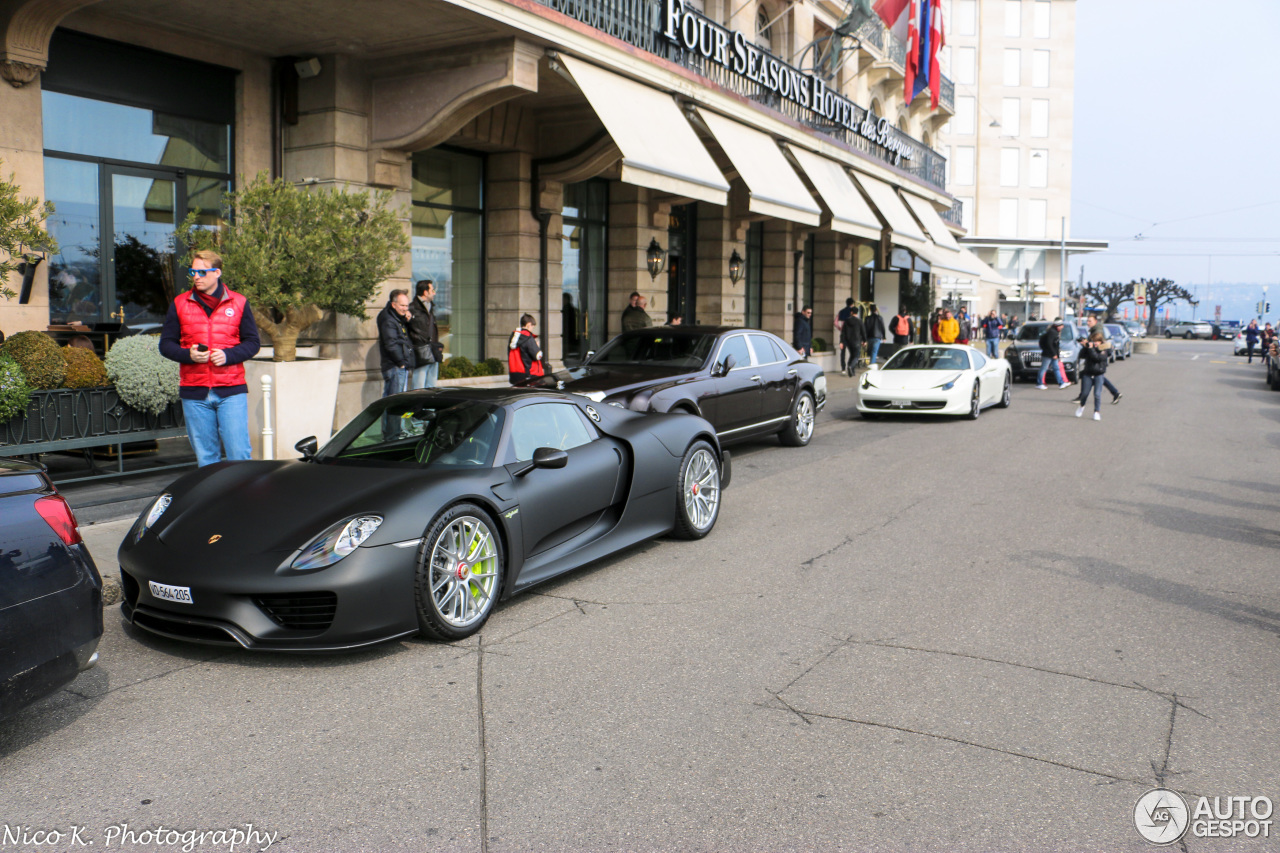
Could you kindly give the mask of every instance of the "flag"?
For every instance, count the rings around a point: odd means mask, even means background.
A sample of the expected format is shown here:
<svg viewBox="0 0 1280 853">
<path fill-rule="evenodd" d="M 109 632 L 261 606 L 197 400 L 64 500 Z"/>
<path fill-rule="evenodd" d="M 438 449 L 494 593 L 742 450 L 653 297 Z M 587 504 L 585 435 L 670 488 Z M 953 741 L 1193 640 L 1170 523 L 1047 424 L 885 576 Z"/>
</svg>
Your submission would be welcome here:
<svg viewBox="0 0 1280 853">
<path fill-rule="evenodd" d="M 875 0 L 873 9 L 893 35 L 906 44 L 908 36 L 908 21 L 916 0 Z"/>
<path fill-rule="evenodd" d="M 940 0 L 909 0 L 914 8 L 909 16 L 906 64 L 904 78 L 904 98 L 909 105 L 927 86 L 931 95 L 931 108 L 937 110 L 940 94 L 941 74 L 937 51 L 945 44 Z"/>
</svg>

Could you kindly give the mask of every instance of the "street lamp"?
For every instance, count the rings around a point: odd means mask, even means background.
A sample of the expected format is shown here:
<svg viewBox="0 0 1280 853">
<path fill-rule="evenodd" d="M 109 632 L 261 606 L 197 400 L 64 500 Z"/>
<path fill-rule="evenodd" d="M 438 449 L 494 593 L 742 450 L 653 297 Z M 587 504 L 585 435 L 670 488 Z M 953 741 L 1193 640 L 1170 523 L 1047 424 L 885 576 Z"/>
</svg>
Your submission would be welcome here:
<svg viewBox="0 0 1280 853">
<path fill-rule="evenodd" d="M 734 249 L 729 260 L 729 276 L 731 283 L 735 284 L 739 282 L 743 275 L 744 262 L 736 249 Z"/>
<path fill-rule="evenodd" d="M 656 276 L 662 272 L 665 263 L 667 252 L 658 243 L 656 238 L 652 238 L 646 252 L 646 263 L 652 279 L 656 279 Z"/>
</svg>

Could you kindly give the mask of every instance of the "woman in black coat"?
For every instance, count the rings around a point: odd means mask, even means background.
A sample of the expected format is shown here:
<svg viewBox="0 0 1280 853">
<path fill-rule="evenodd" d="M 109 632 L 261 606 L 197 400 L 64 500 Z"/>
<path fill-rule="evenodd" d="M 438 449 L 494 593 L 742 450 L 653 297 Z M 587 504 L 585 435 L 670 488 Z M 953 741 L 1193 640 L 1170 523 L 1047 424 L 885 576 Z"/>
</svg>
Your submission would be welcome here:
<svg viewBox="0 0 1280 853">
<path fill-rule="evenodd" d="M 866 339 L 865 327 L 860 317 L 858 308 L 856 306 L 851 309 L 850 318 L 844 323 L 840 337 L 840 346 L 847 358 L 847 374 L 852 377 L 861 358 L 863 345 Z"/>
<path fill-rule="evenodd" d="M 1101 420 L 1100 411 L 1101 394 L 1105 374 L 1109 358 L 1101 331 L 1094 331 L 1081 350 L 1081 388 L 1080 405 L 1075 414 L 1076 417 L 1082 417 L 1091 390 L 1094 398 L 1094 420 Z"/>
</svg>

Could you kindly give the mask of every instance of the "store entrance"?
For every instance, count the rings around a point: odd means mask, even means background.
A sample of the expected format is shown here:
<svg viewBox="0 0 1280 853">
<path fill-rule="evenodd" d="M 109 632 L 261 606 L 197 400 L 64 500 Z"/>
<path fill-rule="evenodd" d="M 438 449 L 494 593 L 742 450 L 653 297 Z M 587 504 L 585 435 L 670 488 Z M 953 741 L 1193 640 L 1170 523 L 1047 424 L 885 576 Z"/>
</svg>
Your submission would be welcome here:
<svg viewBox="0 0 1280 853">
<path fill-rule="evenodd" d="M 670 216 L 667 265 L 668 270 L 667 317 L 663 318 L 654 317 L 655 323 L 666 322 L 676 317 L 680 317 L 683 324 L 688 325 L 697 323 L 696 296 L 696 267 L 695 258 L 696 236 L 696 203 L 673 208 Z"/>
</svg>

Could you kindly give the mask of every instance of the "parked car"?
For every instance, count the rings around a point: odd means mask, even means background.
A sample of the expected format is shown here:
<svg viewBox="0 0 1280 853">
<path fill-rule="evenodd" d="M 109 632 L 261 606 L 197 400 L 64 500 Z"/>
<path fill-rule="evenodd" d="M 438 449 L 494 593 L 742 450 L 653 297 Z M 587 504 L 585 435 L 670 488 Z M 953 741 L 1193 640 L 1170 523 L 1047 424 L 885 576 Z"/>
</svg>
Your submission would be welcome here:
<svg viewBox="0 0 1280 853">
<path fill-rule="evenodd" d="M 767 332 L 736 327 L 664 326 L 625 332 L 605 344 L 600 351 L 590 355 L 582 365 L 539 380 L 538 384 L 581 394 L 594 401 L 642 412 L 684 411 L 704 417 L 714 425 L 719 441 L 726 443 L 777 434 L 784 445 L 806 446 L 812 437 L 816 415 L 826 404 L 826 379 L 822 368 L 805 360 L 779 338 Z"/>
<path fill-rule="evenodd" d="M 1025 323 L 1020 326 L 1015 340 L 1011 342 L 1005 352 L 1005 359 L 1009 362 L 1013 379 L 1036 379 L 1041 367 L 1041 353 L 1039 339 L 1050 323 L 1041 321 Z M 1073 326 L 1067 325 L 1062 328 L 1060 353 L 1069 380 L 1075 381 L 1079 374 L 1080 341 Z"/>
<path fill-rule="evenodd" d="M 1239 331 L 1236 327 L 1230 325 L 1215 323 L 1211 325 L 1213 339 L 1233 340 L 1238 335 Z"/>
<path fill-rule="evenodd" d="M 1135 320 L 1127 320 L 1122 323 L 1133 339 L 1144 338 L 1148 335 L 1145 324 Z"/>
<path fill-rule="evenodd" d="M 526 389 L 445 389 L 403 393 L 375 401 L 318 450 L 314 437 L 298 444 L 303 460 L 226 462 L 203 467 L 177 480 L 141 514 L 119 549 L 125 620 L 152 633 L 201 643 L 278 651 L 348 650 L 413 634 L 450 642 L 476 633 L 497 602 L 537 583 L 657 536 L 702 538 L 716 525 L 729 464 L 708 421 L 689 415 L 645 415 L 564 393 Z"/>
<path fill-rule="evenodd" d="M 0 718 L 7 717 L 74 680 L 78 674 L 96 663 L 98 644 L 103 631 L 102 580 L 80 535 L 73 511 L 48 478 L 42 465 L 0 458 Z"/>
<path fill-rule="evenodd" d="M 1181 337 L 1185 339 L 1199 338 L 1210 339 L 1213 334 L 1213 329 L 1210 323 L 1202 321 L 1181 321 L 1163 330 L 1165 338 Z"/>
<path fill-rule="evenodd" d="M 1133 350 L 1132 339 L 1123 325 L 1109 323 L 1104 325 L 1111 338 L 1112 347 L 1117 360 L 1124 360 L 1132 356 Z"/>
<path fill-rule="evenodd" d="M 1012 370 L 1007 359 L 991 359 L 975 348 L 961 345 L 916 345 L 901 348 L 883 365 L 872 365 L 863 375 L 857 387 L 857 409 L 864 418 L 870 419 L 889 413 L 963 415 L 976 420 L 984 408 L 992 405 L 1007 408 L 1011 401 Z"/>
<path fill-rule="evenodd" d="M 1280 391 L 1280 350 L 1275 343 L 1270 346 L 1270 356 L 1267 369 L 1267 382 L 1270 388 L 1274 391 Z"/>
<path fill-rule="evenodd" d="M 1248 345 L 1246 337 L 1243 333 L 1234 339 L 1233 346 L 1233 351 L 1235 355 L 1246 355 L 1248 351 Z M 1259 355 L 1262 350 L 1260 342 L 1255 342 L 1254 349 L 1255 355 Z"/>
<path fill-rule="evenodd" d="M 1082 342 L 1087 341 L 1092 331 L 1096 330 L 1100 331 L 1105 342 L 1110 345 L 1107 351 L 1109 363 L 1115 363 L 1119 357 L 1115 347 L 1112 333 L 1107 324 L 1099 323 L 1092 330 L 1086 325 L 1082 325 L 1076 328 L 1077 338 Z"/>
</svg>

